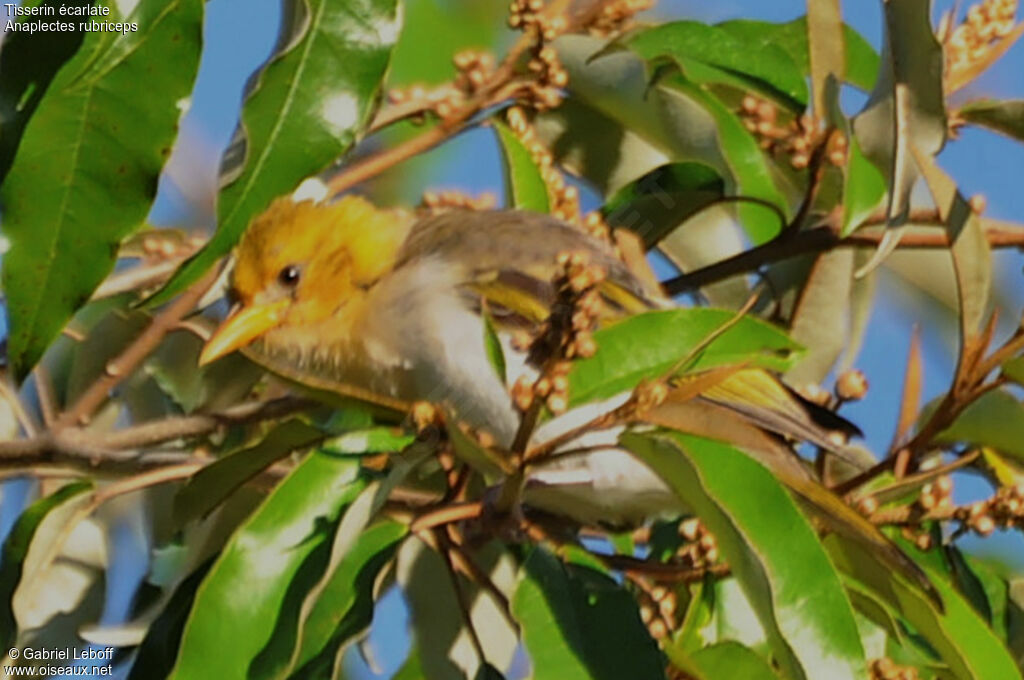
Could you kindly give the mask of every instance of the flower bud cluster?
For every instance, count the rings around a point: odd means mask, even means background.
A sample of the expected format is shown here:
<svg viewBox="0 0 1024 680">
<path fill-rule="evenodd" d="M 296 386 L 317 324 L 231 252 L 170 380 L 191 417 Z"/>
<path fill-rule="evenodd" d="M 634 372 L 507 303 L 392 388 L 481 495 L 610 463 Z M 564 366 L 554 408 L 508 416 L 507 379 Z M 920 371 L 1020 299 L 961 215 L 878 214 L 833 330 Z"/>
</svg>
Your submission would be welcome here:
<svg viewBox="0 0 1024 680">
<path fill-rule="evenodd" d="M 603 5 L 599 13 L 588 26 L 589 33 L 599 37 L 607 37 L 619 33 L 628 27 L 637 13 L 650 9 L 656 4 L 656 0 L 616 0 Z"/>
<path fill-rule="evenodd" d="M 569 402 L 569 387 L 568 374 L 571 367 L 570 359 L 592 357 L 598 349 L 592 335 L 604 306 L 596 287 L 606 278 L 606 272 L 602 267 L 590 263 L 586 253 L 564 252 L 557 257 L 558 272 L 553 280 L 556 292 L 556 300 L 548 317 L 534 339 L 529 342 L 528 355 L 531 364 L 545 366 L 542 374 L 535 379 L 522 375 L 512 387 L 511 392 L 514 403 L 522 412 L 528 409 L 541 398 L 553 413 L 558 414 L 567 410 Z M 518 338 L 513 340 L 516 346 L 524 347 L 524 339 Z"/>
<path fill-rule="evenodd" d="M 787 122 L 780 120 L 778 108 L 774 103 L 748 94 L 743 98 L 739 113 L 744 125 L 758 140 L 761 148 L 775 155 L 788 156 L 791 166 L 798 170 L 807 169 L 814 148 L 819 143 L 822 133 L 815 124 L 812 117 L 808 115 L 793 118 Z M 828 162 L 840 168 L 846 164 L 848 141 L 843 134 L 831 134 L 826 152 Z"/>
<path fill-rule="evenodd" d="M 436 214 L 451 209 L 464 209 L 481 211 L 492 210 L 497 206 L 497 198 L 493 193 L 485 192 L 476 197 L 454 190 L 438 192 L 428 191 L 422 195 L 421 205 L 427 214 Z"/>
<path fill-rule="evenodd" d="M 893 660 L 887 657 L 872 660 L 870 667 L 870 680 L 918 680 L 919 676 L 917 669 L 913 667 L 897 665 Z"/>
<path fill-rule="evenodd" d="M 968 10 L 965 20 L 953 30 L 945 46 L 948 82 L 959 83 L 979 65 L 987 62 L 996 46 L 1014 31 L 1018 0 L 984 0 L 971 6 Z"/>
</svg>

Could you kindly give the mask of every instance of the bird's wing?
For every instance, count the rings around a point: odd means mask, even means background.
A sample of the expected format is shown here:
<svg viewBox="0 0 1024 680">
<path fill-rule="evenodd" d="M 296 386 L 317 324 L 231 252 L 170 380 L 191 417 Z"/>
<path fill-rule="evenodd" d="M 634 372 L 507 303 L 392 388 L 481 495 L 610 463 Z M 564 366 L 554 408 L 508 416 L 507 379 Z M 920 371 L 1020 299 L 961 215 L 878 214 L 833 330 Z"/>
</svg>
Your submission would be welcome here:
<svg viewBox="0 0 1024 680">
<path fill-rule="evenodd" d="M 490 212 L 456 210 L 423 219 L 414 225 L 397 256 L 395 269 L 410 266 L 425 258 L 434 257 L 460 268 L 465 287 L 494 305 L 533 322 L 543 319 L 555 298 L 551 282 L 557 271 L 557 259 L 560 253 L 584 253 L 592 263 L 605 268 L 607 277 L 600 290 L 612 309 L 620 314 L 629 314 L 663 306 L 667 301 L 652 296 L 641 281 L 633 275 L 607 244 L 560 220 L 546 215 L 521 211 Z"/>
</svg>

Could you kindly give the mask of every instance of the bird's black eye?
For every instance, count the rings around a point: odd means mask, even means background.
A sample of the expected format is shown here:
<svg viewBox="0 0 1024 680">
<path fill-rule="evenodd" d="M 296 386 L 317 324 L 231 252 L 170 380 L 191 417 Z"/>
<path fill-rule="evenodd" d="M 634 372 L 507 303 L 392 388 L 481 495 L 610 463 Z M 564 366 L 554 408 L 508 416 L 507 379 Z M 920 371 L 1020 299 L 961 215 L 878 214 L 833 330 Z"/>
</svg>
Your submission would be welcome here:
<svg viewBox="0 0 1024 680">
<path fill-rule="evenodd" d="M 283 285 L 290 287 L 294 287 L 299 281 L 301 272 L 298 266 L 294 265 L 288 265 L 281 270 L 278 277 L 279 282 Z"/>
</svg>

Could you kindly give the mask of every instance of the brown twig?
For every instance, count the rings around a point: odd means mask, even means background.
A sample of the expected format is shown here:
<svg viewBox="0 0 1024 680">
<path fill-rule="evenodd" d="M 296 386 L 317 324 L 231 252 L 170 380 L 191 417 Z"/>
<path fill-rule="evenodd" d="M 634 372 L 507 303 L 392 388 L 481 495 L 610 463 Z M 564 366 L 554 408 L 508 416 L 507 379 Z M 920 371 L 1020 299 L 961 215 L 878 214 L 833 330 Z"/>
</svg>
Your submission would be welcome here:
<svg viewBox="0 0 1024 680">
<path fill-rule="evenodd" d="M 450 523 L 480 517 L 483 511 L 483 504 L 479 502 L 463 502 L 461 503 L 453 503 L 420 515 L 410 524 L 410 533 L 420 533 Z"/>
<path fill-rule="evenodd" d="M 146 423 L 107 433 L 96 433 L 73 427 L 49 431 L 32 438 L 10 442 L 0 442 L 0 464 L 4 467 L 35 464 L 85 466 L 89 468 L 102 467 L 107 468 L 140 463 L 140 454 L 134 450 L 170 441 L 205 435 L 224 426 L 279 418 L 308 408 L 317 402 L 311 400 L 287 397 L 270 401 L 244 403 L 217 413 L 174 417 Z"/>
<path fill-rule="evenodd" d="M 190 313 L 217 277 L 217 270 L 212 270 L 153 318 L 148 327 L 117 357 L 107 364 L 103 375 L 93 382 L 72 406 L 57 418 L 54 424 L 55 429 L 87 424 L 93 413 L 108 399 L 110 392 L 136 368 L 159 344 L 164 337 L 186 315 Z"/>
<path fill-rule="evenodd" d="M 767 264 L 781 261 L 805 254 L 824 252 L 837 248 L 855 247 L 876 248 L 885 236 L 885 230 L 866 228 L 846 237 L 840 237 L 836 226 L 826 225 L 794 233 L 785 238 L 777 238 L 718 262 L 675 277 L 664 282 L 663 286 L 669 295 L 675 295 L 756 270 Z M 991 248 L 1024 248 L 1024 227 L 991 222 L 984 232 Z M 951 245 L 946 230 L 937 228 L 933 230 L 904 233 L 899 245 L 900 249 L 946 249 Z M 938 226 L 941 222 L 934 210 L 913 212 L 910 219 L 912 224 Z M 882 220 L 875 216 L 866 222 L 867 226 L 879 224 Z"/>
<path fill-rule="evenodd" d="M 812 151 L 808 164 L 808 180 L 803 199 L 797 212 L 792 221 L 787 225 L 779 236 L 784 239 L 789 238 L 798 233 L 804 226 L 812 210 L 815 201 L 818 195 L 825 172 L 825 162 L 828 150 L 828 146 L 835 132 L 835 127 L 828 127 Z"/>
<path fill-rule="evenodd" d="M 730 567 L 723 563 L 697 567 L 647 561 L 625 555 L 596 555 L 607 567 L 623 572 L 632 576 L 645 576 L 652 577 L 658 580 L 676 581 L 688 583 L 700 581 L 708 576 L 723 577 L 730 575 Z"/>
</svg>

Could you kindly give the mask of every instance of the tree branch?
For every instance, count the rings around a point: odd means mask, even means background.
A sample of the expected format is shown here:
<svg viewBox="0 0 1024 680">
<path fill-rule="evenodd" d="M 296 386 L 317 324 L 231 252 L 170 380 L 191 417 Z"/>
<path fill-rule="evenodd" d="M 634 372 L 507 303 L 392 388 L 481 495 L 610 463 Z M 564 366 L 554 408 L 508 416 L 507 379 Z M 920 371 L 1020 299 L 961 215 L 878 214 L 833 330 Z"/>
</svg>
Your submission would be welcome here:
<svg viewBox="0 0 1024 680">
<path fill-rule="evenodd" d="M 76 425 L 86 425 L 94 412 L 108 399 L 110 392 L 136 368 L 159 344 L 166 334 L 172 330 L 196 305 L 216 279 L 218 272 L 214 268 L 153 318 L 148 327 L 117 357 L 106 365 L 104 372 L 79 398 L 68 410 L 59 416 L 54 424 L 54 429 L 61 429 Z"/>
<path fill-rule="evenodd" d="M 664 282 L 663 286 L 669 295 L 676 295 L 742 274 L 754 271 L 767 264 L 781 261 L 804 254 L 824 252 L 837 248 L 852 247 L 874 248 L 880 243 L 885 234 L 883 229 L 863 229 L 846 237 L 840 237 L 835 226 L 824 225 L 775 239 L 715 263 L 675 277 Z M 990 246 L 994 248 L 1024 248 L 1024 227 L 995 221 L 983 220 L 987 225 L 985 233 Z M 902 249 L 945 249 L 951 246 L 945 229 L 911 231 L 904 234 L 898 246 Z M 935 210 L 913 212 L 909 221 L 918 225 L 941 225 Z M 878 225 L 885 217 L 874 216 L 866 222 L 866 226 Z"/>
</svg>

